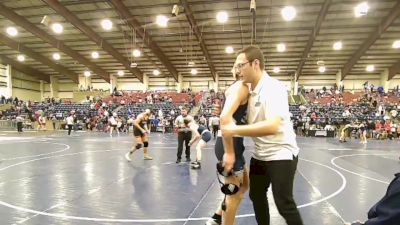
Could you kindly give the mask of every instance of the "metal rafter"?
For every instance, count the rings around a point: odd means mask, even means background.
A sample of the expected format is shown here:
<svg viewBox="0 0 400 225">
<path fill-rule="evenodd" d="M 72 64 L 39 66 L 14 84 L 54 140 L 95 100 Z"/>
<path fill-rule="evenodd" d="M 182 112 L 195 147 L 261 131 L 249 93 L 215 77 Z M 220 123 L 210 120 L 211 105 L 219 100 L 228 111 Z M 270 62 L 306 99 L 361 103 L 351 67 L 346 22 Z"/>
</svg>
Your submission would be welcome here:
<svg viewBox="0 0 400 225">
<path fill-rule="evenodd" d="M 4 64 L 8 64 L 10 65 L 17 70 L 28 75 L 33 76 L 39 79 L 40 80 L 47 81 L 45 82 L 50 83 L 50 76 L 43 73 L 31 67 L 18 62 L 14 60 L 3 55 L 0 55 L 0 63 Z"/>
<path fill-rule="evenodd" d="M 66 75 L 68 77 L 73 81 L 78 84 L 79 82 L 78 75 L 64 67 L 55 63 L 51 60 L 50 59 L 35 52 L 21 44 L 4 35 L 0 33 L 0 42 L 15 50 L 27 55 L 33 59 L 43 64 L 48 66 L 54 70 L 62 75 Z"/>
<path fill-rule="evenodd" d="M 183 5 L 186 17 L 189 22 L 200 45 L 202 51 L 205 57 L 210 70 L 214 81 L 216 80 L 216 71 L 213 63 L 204 41 L 200 30 L 196 22 L 190 7 L 187 0 L 180 0 L 181 4 Z"/>
<path fill-rule="evenodd" d="M 390 80 L 395 76 L 400 73 L 400 62 L 399 60 L 396 64 L 392 65 L 389 69 L 388 80 Z"/>
<path fill-rule="evenodd" d="M 168 59 L 168 57 L 163 53 L 161 49 L 152 39 L 148 33 L 148 32 L 143 29 L 141 25 L 134 17 L 130 12 L 128 8 L 125 6 L 121 0 L 110 0 L 111 3 L 121 16 L 122 18 L 126 19 L 126 21 L 130 27 L 136 31 L 136 33 L 140 38 L 145 40 L 144 43 L 148 48 L 150 48 L 153 53 L 160 61 L 166 68 L 176 81 L 178 81 L 178 72 Z"/>
<path fill-rule="evenodd" d="M 120 63 L 129 71 L 133 74 L 143 83 L 143 73 L 137 68 L 131 68 L 130 66 L 131 62 L 127 59 L 105 40 L 96 33 L 92 28 L 88 26 L 81 20 L 64 6 L 60 4 L 58 0 L 42 0 L 60 15 L 64 17 L 67 21 L 84 33 L 88 37 L 93 41 L 103 48 L 106 52 L 112 56 Z"/>
<path fill-rule="evenodd" d="M 319 33 L 321 26 L 321 25 L 327 14 L 332 1 L 330 0 L 325 0 L 324 4 L 323 5 L 317 18 L 316 24 L 312 30 L 305 49 L 299 64 L 296 70 L 296 76 L 297 74 L 296 81 L 297 81 L 301 75 L 302 70 L 306 60 L 307 59 L 316 38 Z"/>
<path fill-rule="evenodd" d="M 345 78 L 352 68 L 357 62 L 366 52 L 375 42 L 388 28 L 400 15 L 400 1 L 397 1 L 397 2 L 393 7 L 387 17 L 379 23 L 379 24 L 370 35 L 368 39 L 363 43 L 357 51 L 344 66 L 342 70 L 342 74 L 341 81 Z"/>
<path fill-rule="evenodd" d="M 68 47 L 64 45 L 63 41 L 61 41 L 48 34 L 44 31 L 40 29 L 34 24 L 33 24 L 23 17 L 14 12 L 13 10 L 0 3 L 0 14 L 13 22 L 17 25 L 22 27 L 29 32 L 53 46 L 53 47 L 58 49 L 73 58 L 73 59 L 86 66 L 109 83 L 110 79 L 109 74 L 104 70 L 75 51 Z"/>
</svg>

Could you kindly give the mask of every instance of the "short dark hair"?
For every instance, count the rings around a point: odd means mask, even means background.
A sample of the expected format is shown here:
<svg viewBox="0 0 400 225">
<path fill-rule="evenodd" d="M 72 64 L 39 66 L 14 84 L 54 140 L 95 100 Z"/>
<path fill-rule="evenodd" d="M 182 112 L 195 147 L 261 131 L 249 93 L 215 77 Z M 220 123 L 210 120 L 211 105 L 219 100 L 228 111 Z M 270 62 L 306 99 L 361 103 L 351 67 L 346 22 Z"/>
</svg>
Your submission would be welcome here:
<svg viewBox="0 0 400 225">
<path fill-rule="evenodd" d="M 182 105 L 181 110 L 184 110 L 189 111 L 189 107 L 186 105 Z"/>
<path fill-rule="evenodd" d="M 264 57 L 262 51 L 259 47 L 254 45 L 251 45 L 244 48 L 237 53 L 237 55 L 239 55 L 243 53 L 245 54 L 247 60 L 251 63 L 255 60 L 258 59 L 260 63 L 260 69 L 263 70 L 264 70 L 265 65 L 264 62 Z"/>
</svg>

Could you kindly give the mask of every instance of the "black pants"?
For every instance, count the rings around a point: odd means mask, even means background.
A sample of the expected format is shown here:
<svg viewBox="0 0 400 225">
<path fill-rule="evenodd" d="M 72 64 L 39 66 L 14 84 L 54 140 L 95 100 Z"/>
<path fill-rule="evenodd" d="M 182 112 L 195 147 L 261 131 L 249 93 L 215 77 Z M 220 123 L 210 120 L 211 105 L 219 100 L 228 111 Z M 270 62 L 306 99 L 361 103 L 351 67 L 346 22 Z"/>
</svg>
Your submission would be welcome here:
<svg viewBox="0 0 400 225">
<path fill-rule="evenodd" d="M 73 127 L 73 125 L 67 125 L 68 127 L 68 135 L 72 134 L 71 133 L 71 131 Z"/>
<path fill-rule="evenodd" d="M 17 130 L 18 132 L 22 132 L 23 123 L 21 122 L 17 122 Z"/>
<path fill-rule="evenodd" d="M 212 131 L 214 139 L 215 139 L 219 129 L 219 125 L 212 125 Z"/>
<path fill-rule="evenodd" d="M 250 171 L 249 175 L 250 181 L 250 199 L 252 200 L 256 218 L 258 225 L 270 225 L 270 219 L 267 195 L 267 191 L 270 184 L 272 185 L 272 190 L 274 199 L 279 212 L 284 218 L 288 225 L 303 225 L 303 223 L 293 197 L 293 185 L 294 177 L 297 166 L 298 158 L 296 157 L 292 160 L 262 161 L 252 158 L 250 164 Z"/>
<path fill-rule="evenodd" d="M 186 159 L 190 159 L 190 146 L 188 145 L 191 139 L 192 134 L 191 133 L 190 131 L 186 132 L 178 132 L 178 146 L 177 159 L 181 159 L 183 149 L 183 145 L 185 141 L 185 145 L 186 149 L 185 148 Z"/>
</svg>

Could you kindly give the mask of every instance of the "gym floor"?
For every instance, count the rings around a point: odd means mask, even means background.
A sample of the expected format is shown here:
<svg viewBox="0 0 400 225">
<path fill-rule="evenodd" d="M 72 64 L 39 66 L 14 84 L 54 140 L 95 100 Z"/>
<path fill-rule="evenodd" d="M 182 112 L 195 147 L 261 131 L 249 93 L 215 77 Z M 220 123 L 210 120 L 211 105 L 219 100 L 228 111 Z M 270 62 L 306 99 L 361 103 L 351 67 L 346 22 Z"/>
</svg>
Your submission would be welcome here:
<svg viewBox="0 0 400 225">
<path fill-rule="evenodd" d="M 78 132 L 69 137 L 65 132 L 26 132 L 22 134 L 1 131 L 0 139 L 0 224 L 63 224 L 79 225 L 98 224 L 145 224 L 198 225 L 203 224 L 213 213 L 223 197 L 219 189 L 215 167 L 216 161 L 213 150 L 214 140 L 209 143 L 204 152 L 202 170 L 192 170 L 187 163 L 176 164 L 177 136 L 172 134 L 151 133 L 150 138 L 150 153 L 154 160 L 146 161 L 142 159 L 143 153 L 139 151 L 134 153 L 132 162 L 127 162 L 123 157 L 133 144 L 134 139 L 131 134 L 110 138 L 107 134 Z M 388 141 L 378 141 L 370 140 L 367 145 L 359 144 L 357 139 L 342 144 L 335 139 L 297 137 L 301 149 L 298 169 L 295 180 L 294 195 L 305 225 L 341 225 L 344 221 L 365 220 L 368 209 L 383 196 L 394 174 L 400 171 L 398 140 Z M 256 225 L 251 202 L 247 193 L 238 212 L 237 225 Z M 278 225 L 285 224 L 275 207 L 269 191 L 271 210 L 271 224 Z M 248 164 L 253 144 L 252 140 L 246 138 L 246 156 Z M 192 161 L 195 157 L 195 152 L 192 146 Z"/>
</svg>

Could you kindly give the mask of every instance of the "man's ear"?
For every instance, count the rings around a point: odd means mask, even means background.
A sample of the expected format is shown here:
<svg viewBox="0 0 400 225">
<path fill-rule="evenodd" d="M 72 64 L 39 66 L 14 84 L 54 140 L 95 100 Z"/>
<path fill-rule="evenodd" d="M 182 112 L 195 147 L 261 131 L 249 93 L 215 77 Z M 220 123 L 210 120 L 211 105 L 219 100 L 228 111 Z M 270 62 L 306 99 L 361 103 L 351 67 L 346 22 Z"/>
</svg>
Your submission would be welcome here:
<svg viewBox="0 0 400 225">
<path fill-rule="evenodd" d="M 260 61 L 257 59 L 256 58 L 253 62 L 254 65 L 256 65 L 260 66 Z"/>
</svg>

